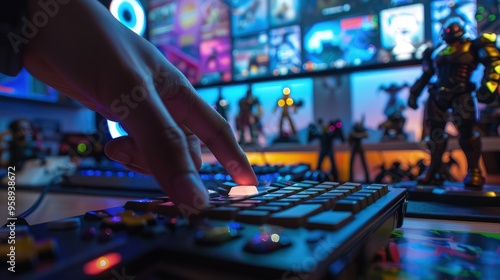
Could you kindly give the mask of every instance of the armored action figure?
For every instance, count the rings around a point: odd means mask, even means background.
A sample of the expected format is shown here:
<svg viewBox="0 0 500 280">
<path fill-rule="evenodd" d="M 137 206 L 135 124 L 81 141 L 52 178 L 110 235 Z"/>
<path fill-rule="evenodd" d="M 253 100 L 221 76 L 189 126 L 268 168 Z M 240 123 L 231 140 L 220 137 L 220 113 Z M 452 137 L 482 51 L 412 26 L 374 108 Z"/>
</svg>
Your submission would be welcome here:
<svg viewBox="0 0 500 280">
<path fill-rule="evenodd" d="M 387 118 L 387 120 L 380 124 L 379 129 L 384 129 L 382 140 L 406 139 L 407 137 L 403 130 L 406 120 L 402 112 L 406 109 L 406 103 L 402 99 L 398 97 L 398 93 L 403 89 L 410 86 L 405 83 L 399 86 L 393 83 L 389 87 L 381 86 L 378 89 L 383 91 L 389 95 L 389 99 L 384 110 L 384 113 Z"/>
<path fill-rule="evenodd" d="M 313 123 L 309 127 L 308 143 L 317 138 L 321 139 L 320 140 L 320 150 L 316 170 L 321 170 L 321 166 L 324 159 L 328 154 L 331 165 L 331 173 L 334 180 L 339 180 L 338 173 L 335 162 L 334 155 L 333 141 L 337 138 L 341 140 L 341 142 L 345 142 L 344 136 L 342 132 L 342 123 L 340 120 L 332 121 L 327 125 L 324 125 L 322 119 L 318 119 L 316 127 Z"/>
<path fill-rule="evenodd" d="M 251 137 L 251 142 L 249 143 L 255 144 L 258 138 L 257 129 L 260 119 L 262 115 L 262 107 L 258 99 L 252 95 L 253 92 L 251 86 L 250 86 L 246 93 L 246 96 L 239 100 L 239 107 L 240 111 L 236 117 L 236 126 L 239 133 L 239 144 L 247 144 L 245 138 L 245 134 L 247 128 Z"/>
<path fill-rule="evenodd" d="M 463 23 L 456 20 L 450 20 L 443 28 L 441 35 L 444 43 L 436 49 L 427 49 L 424 53 L 422 75 L 411 88 L 408 103 L 409 107 L 414 109 L 418 108 L 417 99 L 425 86 L 429 85 L 429 97 L 426 110 L 425 118 L 429 126 L 430 131 L 427 143 L 431 157 L 431 161 L 425 173 L 418 180 L 419 184 L 430 185 L 441 185 L 443 181 L 440 171 L 442 163 L 442 156 L 446 149 L 448 137 L 445 131 L 447 109 L 452 109 L 455 124 L 459 132 L 459 143 L 465 155 L 468 166 L 468 170 L 463 182 L 466 188 L 481 190 L 485 180 L 479 168 L 479 161 L 482 149 L 480 135 L 473 129 L 476 122 L 476 112 L 475 99 L 472 93 L 475 89 L 475 84 L 471 82 L 471 74 L 481 62 L 485 67 L 481 85 L 476 92 L 477 97 L 480 102 L 487 103 L 493 102 L 498 94 L 498 83 L 500 79 L 500 54 L 495 45 L 496 34 L 482 34 L 476 39 L 466 38 Z M 436 83 L 428 83 L 435 74 L 437 78 Z"/>
<path fill-rule="evenodd" d="M 354 160 L 356 155 L 359 155 L 364 171 L 365 178 L 365 182 L 369 182 L 370 178 L 366 160 L 364 150 L 362 146 L 362 140 L 368 137 L 367 131 L 363 124 L 364 122 L 364 115 L 360 122 L 355 123 L 354 127 L 349 135 L 348 141 L 351 148 L 350 163 L 349 180 L 354 182 L 354 175 L 353 177 L 354 169 Z"/>
</svg>

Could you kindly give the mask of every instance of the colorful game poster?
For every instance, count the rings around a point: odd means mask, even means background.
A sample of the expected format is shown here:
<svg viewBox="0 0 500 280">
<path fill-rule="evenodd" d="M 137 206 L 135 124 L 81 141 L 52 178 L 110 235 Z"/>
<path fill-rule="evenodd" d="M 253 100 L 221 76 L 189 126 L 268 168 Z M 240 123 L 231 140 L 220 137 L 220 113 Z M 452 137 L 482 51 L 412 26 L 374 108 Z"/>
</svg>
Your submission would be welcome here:
<svg viewBox="0 0 500 280">
<path fill-rule="evenodd" d="M 304 38 L 304 48 L 306 55 L 306 59 L 304 63 L 304 68 L 308 71 L 312 71 L 333 68 L 343 68 L 349 66 L 356 66 L 368 63 L 376 58 L 378 42 L 378 20 L 376 15 L 367 15 L 337 20 L 327 21 L 314 24 L 306 31 Z"/>
<path fill-rule="evenodd" d="M 147 16 L 148 20 L 149 36 L 152 40 L 156 39 L 156 36 L 160 36 L 163 34 L 168 33 L 173 31 L 174 25 L 175 14 L 177 11 L 177 2 L 173 0 L 151 0 L 149 3 L 150 6 L 149 11 Z"/>
<path fill-rule="evenodd" d="M 182 0 L 184 1 L 173 2 L 167 1 L 157 7 L 151 7 L 152 11 L 162 8 L 166 10 L 164 19 L 159 21 L 154 29 L 150 31 L 150 39 L 153 44 L 157 46 L 167 59 L 185 75 L 191 83 L 195 84 L 199 82 L 201 75 L 201 70 L 199 66 L 200 28 L 201 21 L 198 12 L 199 0 Z M 173 10 L 173 19 L 170 18 Z"/>
<path fill-rule="evenodd" d="M 280 26 L 298 22 L 300 19 L 301 12 L 300 8 L 301 1 L 297 0 L 270 0 L 270 22 L 271 26 Z"/>
<path fill-rule="evenodd" d="M 300 73 L 302 62 L 301 57 L 300 28 L 297 24 L 293 26 L 285 27 L 270 30 L 270 61 L 271 71 L 274 76 L 285 75 L 293 73 Z"/>
<path fill-rule="evenodd" d="M 429 280 L 452 279 L 498 279 L 498 268 L 500 264 L 500 234 L 475 232 L 450 231 L 442 230 L 428 230 L 413 228 L 403 228 L 394 230 L 391 235 L 389 244 L 378 253 L 374 261 L 369 268 L 368 279 L 422 279 Z"/>
<path fill-rule="evenodd" d="M 209 84 L 220 81 L 228 82 L 232 79 L 231 70 L 232 63 L 231 56 L 231 44 L 229 38 L 223 38 L 218 38 L 202 41 L 200 47 L 201 66 L 202 75 L 200 83 L 203 84 Z"/>
<path fill-rule="evenodd" d="M 381 26 L 381 44 L 382 48 L 390 52 L 391 56 L 397 61 L 401 61 L 413 59 L 419 48 L 425 44 L 425 33 L 424 10 L 424 4 L 414 4 L 412 5 L 397 7 L 383 10 L 380 12 Z"/>
<path fill-rule="evenodd" d="M 247 35 L 261 31 L 265 30 L 269 27 L 268 16 L 268 0 L 231 0 L 232 6 L 231 14 L 232 24 L 232 31 L 234 36 L 238 36 Z"/>
<path fill-rule="evenodd" d="M 250 78 L 265 76 L 269 74 L 269 39 L 267 33 L 262 33 L 258 35 L 234 40 L 233 58 L 234 70 L 234 80 L 242 80 Z"/>
<path fill-rule="evenodd" d="M 442 26 L 451 20 L 459 20 L 465 25 L 465 35 L 466 36 L 472 39 L 477 37 L 477 25 L 475 17 L 476 15 L 476 0 L 470 0 L 456 1 L 450 0 L 437 0 L 431 2 L 432 35 L 432 41 L 435 47 L 441 42 L 441 34 Z"/>
<path fill-rule="evenodd" d="M 306 13 L 308 17 L 315 19 L 315 20 L 322 17 L 329 18 L 341 15 L 345 17 L 345 14 L 354 13 L 369 13 L 373 12 L 375 7 L 379 4 L 380 0 L 353 0 L 349 1 L 341 0 L 311 0 L 307 1 L 304 1 Z"/>
<path fill-rule="evenodd" d="M 230 27 L 230 21 L 229 8 L 227 4 L 220 0 L 203 1 L 200 7 L 201 23 L 201 29 L 200 58 L 201 78 L 200 83 L 204 85 L 222 81 L 227 82 L 231 81 L 232 77 L 232 73 L 231 69 L 232 65 Z"/>
</svg>

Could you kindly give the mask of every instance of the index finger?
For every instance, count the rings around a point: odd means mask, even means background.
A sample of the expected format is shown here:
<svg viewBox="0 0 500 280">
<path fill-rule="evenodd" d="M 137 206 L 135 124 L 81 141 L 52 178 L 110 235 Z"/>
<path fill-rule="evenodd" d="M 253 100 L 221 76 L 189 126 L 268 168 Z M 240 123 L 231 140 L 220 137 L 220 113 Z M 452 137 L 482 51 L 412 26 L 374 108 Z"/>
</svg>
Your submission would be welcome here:
<svg viewBox="0 0 500 280">
<path fill-rule="evenodd" d="M 198 95 L 195 90 L 190 84 L 186 83 L 184 92 L 180 93 L 169 92 L 164 94 L 160 93 L 162 99 L 170 114 L 178 123 L 182 123 L 200 138 L 200 139 L 208 148 L 225 168 L 236 183 L 244 185 L 257 185 L 258 183 L 256 176 L 246 156 L 235 137 L 231 127 L 227 121 Z"/>
</svg>

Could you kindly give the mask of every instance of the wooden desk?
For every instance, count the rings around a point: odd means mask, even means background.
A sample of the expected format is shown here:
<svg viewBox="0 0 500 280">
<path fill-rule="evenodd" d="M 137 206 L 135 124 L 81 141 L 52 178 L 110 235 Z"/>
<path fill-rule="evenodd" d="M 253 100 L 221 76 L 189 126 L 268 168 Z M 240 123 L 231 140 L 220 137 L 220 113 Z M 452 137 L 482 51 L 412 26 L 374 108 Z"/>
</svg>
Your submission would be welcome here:
<svg viewBox="0 0 500 280">
<path fill-rule="evenodd" d="M 127 201 L 138 198 L 122 197 L 109 197 L 88 195 L 60 193 L 52 193 L 48 192 L 37 209 L 25 219 L 31 225 L 84 214 L 88 211 L 97 210 L 120 206 L 124 205 Z M 40 189 L 29 190 L 17 189 L 15 199 L 16 205 L 15 214 L 18 215 L 27 210 L 36 201 L 40 194 Z M 6 224 L 8 215 L 7 204 L 7 190 L 2 188 L 0 191 L 0 225 Z"/>
</svg>

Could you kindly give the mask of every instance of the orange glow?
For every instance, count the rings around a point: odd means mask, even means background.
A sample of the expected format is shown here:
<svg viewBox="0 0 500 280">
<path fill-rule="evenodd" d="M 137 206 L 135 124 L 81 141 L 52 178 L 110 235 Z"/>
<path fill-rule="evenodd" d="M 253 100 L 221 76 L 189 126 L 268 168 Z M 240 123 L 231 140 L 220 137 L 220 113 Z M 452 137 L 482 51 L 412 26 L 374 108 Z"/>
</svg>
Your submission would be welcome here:
<svg viewBox="0 0 500 280">
<path fill-rule="evenodd" d="M 84 264 L 83 269 L 84 273 L 88 275 L 96 275 L 114 266 L 122 260 L 121 255 L 117 253 L 109 253 L 94 259 Z"/>
</svg>

